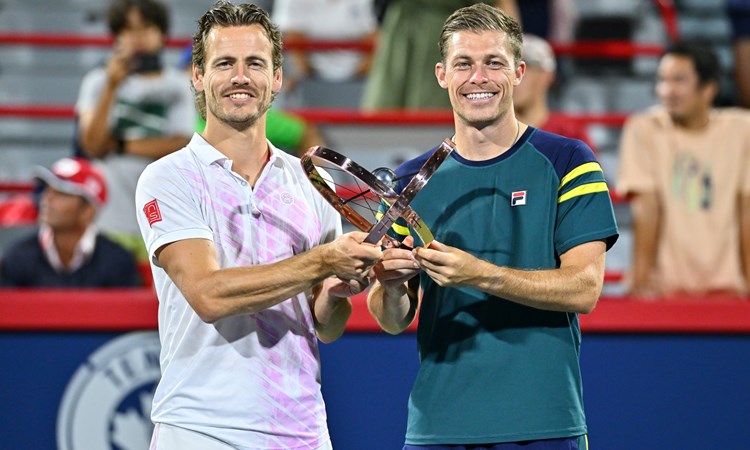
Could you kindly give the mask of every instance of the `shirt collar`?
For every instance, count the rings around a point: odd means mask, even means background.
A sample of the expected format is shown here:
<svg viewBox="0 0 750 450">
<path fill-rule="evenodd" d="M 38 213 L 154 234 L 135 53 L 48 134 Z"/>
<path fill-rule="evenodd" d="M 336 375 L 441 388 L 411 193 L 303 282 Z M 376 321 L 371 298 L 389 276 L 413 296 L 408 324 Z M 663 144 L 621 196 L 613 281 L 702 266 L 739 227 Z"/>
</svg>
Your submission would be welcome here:
<svg viewBox="0 0 750 450">
<path fill-rule="evenodd" d="M 95 225 L 90 225 L 83 234 L 77 244 L 74 255 L 70 263 L 69 267 L 65 267 L 62 263 L 54 243 L 53 235 L 53 231 L 48 225 L 42 224 L 39 231 L 39 240 L 41 248 L 50 264 L 57 273 L 71 273 L 77 270 L 90 259 L 95 250 L 97 231 Z"/>
<path fill-rule="evenodd" d="M 200 161 L 207 166 L 215 163 L 231 170 L 231 160 L 225 155 L 210 144 L 198 133 L 194 133 L 192 138 L 188 146 Z M 284 161 L 284 158 L 280 156 L 283 151 L 277 148 L 266 138 L 267 145 L 270 150 L 270 156 L 269 163 L 274 164 L 278 161 Z"/>
</svg>

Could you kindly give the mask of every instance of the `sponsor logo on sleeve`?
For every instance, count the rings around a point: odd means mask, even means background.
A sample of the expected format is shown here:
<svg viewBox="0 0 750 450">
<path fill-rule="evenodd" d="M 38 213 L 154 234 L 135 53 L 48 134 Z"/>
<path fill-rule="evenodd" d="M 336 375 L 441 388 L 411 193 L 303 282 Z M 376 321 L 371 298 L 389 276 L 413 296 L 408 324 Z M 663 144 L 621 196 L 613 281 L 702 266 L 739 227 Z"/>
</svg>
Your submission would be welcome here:
<svg viewBox="0 0 750 450">
<path fill-rule="evenodd" d="M 160 222 L 162 219 L 162 215 L 161 215 L 157 200 L 153 198 L 153 200 L 145 204 L 143 210 L 146 217 L 148 221 L 150 227 L 152 227 L 154 223 Z"/>
</svg>

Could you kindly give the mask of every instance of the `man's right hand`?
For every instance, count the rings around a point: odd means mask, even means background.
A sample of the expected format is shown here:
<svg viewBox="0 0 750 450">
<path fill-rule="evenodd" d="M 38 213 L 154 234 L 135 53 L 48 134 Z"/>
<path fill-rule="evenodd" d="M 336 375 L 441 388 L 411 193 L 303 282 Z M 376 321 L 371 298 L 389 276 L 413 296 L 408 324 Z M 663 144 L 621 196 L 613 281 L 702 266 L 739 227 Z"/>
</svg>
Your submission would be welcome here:
<svg viewBox="0 0 750 450">
<path fill-rule="evenodd" d="M 108 82 L 111 87 L 117 87 L 127 76 L 131 74 L 134 68 L 133 65 L 133 51 L 121 46 L 115 49 L 114 53 L 109 60 L 107 64 L 107 70 Z"/>
<path fill-rule="evenodd" d="M 409 248 L 391 248 L 384 251 L 382 258 L 373 269 L 374 274 L 382 286 L 387 290 L 403 290 L 404 283 L 419 273 L 420 267 L 413 254 L 413 250 L 409 249 L 414 246 L 414 240 L 412 236 L 407 236 L 402 243 Z"/>
<path fill-rule="evenodd" d="M 329 244 L 326 244 L 327 248 L 324 258 L 324 263 L 331 267 L 333 274 L 342 280 L 366 280 L 370 275 L 370 271 L 380 260 L 383 256 L 383 253 L 379 246 L 363 242 L 368 233 L 360 232 L 351 232 L 341 236 Z"/>
</svg>

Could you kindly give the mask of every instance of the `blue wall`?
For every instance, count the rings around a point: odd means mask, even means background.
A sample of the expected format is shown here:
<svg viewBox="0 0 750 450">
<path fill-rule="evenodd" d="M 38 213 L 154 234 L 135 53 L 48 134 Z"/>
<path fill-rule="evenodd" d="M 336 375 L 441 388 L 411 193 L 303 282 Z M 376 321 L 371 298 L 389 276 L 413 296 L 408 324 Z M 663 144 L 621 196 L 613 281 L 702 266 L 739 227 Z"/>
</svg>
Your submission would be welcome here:
<svg viewBox="0 0 750 450">
<path fill-rule="evenodd" d="M 644 450 L 655 449 L 748 450 L 750 443 L 750 335 L 648 335 L 586 334 L 583 341 L 582 364 L 591 450 Z M 417 367 L 414 335 L 388 336 L 383 334 L 349 333 L 340 340 L 321 347 L 323 366 L 323 387 L 329 413 L 329 425 L 336 450 L 388 450 L 401 448 L 405 428 L 407 396 Z M 115 333 L 50 333 L 0 332 L 0 433 L 4 449 L 54 449 L 57 412 L 63 391 L 76 369 L 101 345 L 119 334 Z"/>
</svg>

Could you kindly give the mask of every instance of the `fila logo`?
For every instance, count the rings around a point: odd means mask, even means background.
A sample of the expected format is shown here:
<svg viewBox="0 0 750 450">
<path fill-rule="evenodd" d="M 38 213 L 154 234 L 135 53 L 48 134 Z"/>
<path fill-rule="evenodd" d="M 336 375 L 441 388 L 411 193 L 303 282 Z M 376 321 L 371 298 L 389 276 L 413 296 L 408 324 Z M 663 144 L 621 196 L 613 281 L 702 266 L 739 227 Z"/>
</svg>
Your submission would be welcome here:
<svg viewBox="0 0 750 450">
<path fill-rule="evenodd" d="M 146 217 L 148 221 L 150 227 L 152 227 L 154 223 L 161 221 L 162 219 L 158 204 L 156 199 L 153 200 L 145 204 L 143 210 Z"/>
<path fill-rule="evenodd" d="M 526 203 L 526 192 L 525 190 L 523 191 L 516 191 L 511 193 L 511 206 L 516 206 L 525 205 Z"/>
</svg>

